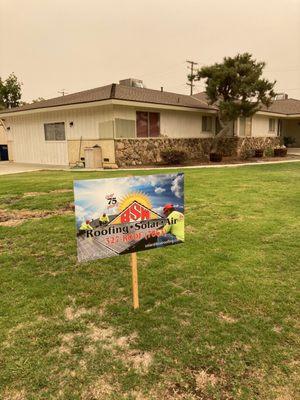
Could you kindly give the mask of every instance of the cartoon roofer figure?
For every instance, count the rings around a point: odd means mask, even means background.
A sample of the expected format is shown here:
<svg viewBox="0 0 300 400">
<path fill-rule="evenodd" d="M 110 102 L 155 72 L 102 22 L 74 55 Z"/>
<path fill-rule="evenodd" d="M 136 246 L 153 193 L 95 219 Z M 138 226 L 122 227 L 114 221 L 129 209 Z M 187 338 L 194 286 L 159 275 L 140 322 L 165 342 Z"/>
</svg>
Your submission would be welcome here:
<svg viewBox="0 0 300 400">
<path fill-rule="evenodd" d="M 109 219 L 107 215 L 105 214 L 107 213 L 103 213 L 101 217 L 100 215 L 99 221 L 100 225 L 107 225 L 109 223 Z"/>
<path fill-rule="evenodd" d="M 169 203 L 164 206 L 163 210 L 165 217 L 169 219 L 169 223 L 165 225 L 162 229 L 165 235 L 158 237 L 158 245 L 170 240 L 171 241 L 177 240 L 184 241 L 184 214 L 180 212 L 175 210 L 174 205 Z"/>
<path fill-rule="evenodd" d="M 78 235 L 79 234 L 80 235 L 84 233 L 84 232 L 89 230 L 93 230 L 93 228 L 90 224 L 91 222 L 90 220 L 86 220 L 85 222 L 84 220 L 80 226 Z"/>
</svg>

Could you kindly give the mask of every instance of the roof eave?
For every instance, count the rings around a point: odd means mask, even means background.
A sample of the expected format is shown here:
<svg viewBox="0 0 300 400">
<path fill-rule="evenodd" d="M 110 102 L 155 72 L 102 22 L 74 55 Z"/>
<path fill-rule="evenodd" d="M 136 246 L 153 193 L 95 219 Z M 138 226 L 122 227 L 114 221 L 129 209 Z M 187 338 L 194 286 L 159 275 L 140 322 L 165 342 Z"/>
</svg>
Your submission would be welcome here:
<svg viewBox="0 0 300 400">
<path fill-rule="evenodd" d="M 0 113 L 0 118 L 17 117 L 15 116 L 27 115 L 56 111 L 62 111 L 66 110 L 83 108 L 108 105 L 114 104 L 153 108 L 167 109 L 191 111 L 198 112 L 196 111 L 201 111 L 214 114 L 218 111 L 210 108 L 200 107 L 193 107 L 182 105 L 171 105 L 162 103 L 150 102 L 144 102 L 133 100 L 129 100 L 113 98 L 114 99 L 109 98 L 107 99 L 99 100 L 88 102 L 82 102 L 70 104 L 69 105 L 51 106 L 37 108 L 25 110 L 6 111 L 5 113 Z"/>
</svg>

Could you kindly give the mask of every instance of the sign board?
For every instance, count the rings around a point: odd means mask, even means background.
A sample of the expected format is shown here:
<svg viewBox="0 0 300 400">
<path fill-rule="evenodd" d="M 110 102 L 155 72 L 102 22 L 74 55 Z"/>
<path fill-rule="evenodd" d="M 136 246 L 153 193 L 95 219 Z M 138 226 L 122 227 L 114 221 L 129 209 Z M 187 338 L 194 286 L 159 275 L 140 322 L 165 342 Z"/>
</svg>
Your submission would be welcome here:
<svg viewBox="0 0 300 400">
<path fill-rule="evenodd" d="M 142 176 L 74 181 L 75 212 L 77 236 L 77 253 L 79 262 L 110 257 L 182 243 L 184 239 L 184 173 L 162 174 Z"/>
</svg>

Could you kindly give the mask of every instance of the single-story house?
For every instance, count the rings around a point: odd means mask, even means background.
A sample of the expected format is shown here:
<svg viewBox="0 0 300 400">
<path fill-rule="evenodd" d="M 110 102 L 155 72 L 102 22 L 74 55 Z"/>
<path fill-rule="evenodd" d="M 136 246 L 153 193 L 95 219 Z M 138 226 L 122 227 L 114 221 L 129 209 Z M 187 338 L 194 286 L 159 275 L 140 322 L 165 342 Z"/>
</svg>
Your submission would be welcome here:
<svg viewBox="0 0 300 400">
<path fill-rule="evenodd" d="M 84 149 L 96 145 L 101 147 L 103 160 L 107 165 L 116 163 L 124 145 L 122 142 L 141 141 L 166 138 L 177 139 L 205 139 L 213 136 L 218 128 L 217 107 L 209 105 L 202 93 L 192 96 L 145 88 L 140 80 L 127 79 L 122 81 L 105 86 L 34 103 L 15 108 L 0 111 L 0 119 L 6 131 L 9 159 L 16 162 L 61 165 L 75 165 L 84 155 Z M 270 137 L 285 136 L 294 136 L 300 146 L 300 100 L 286 99 L 276 100 L 269 109 L 263 108 L 252 119 L 240 119 L 232 126 L 232 134 L 236 136 Z"/>
</svg>

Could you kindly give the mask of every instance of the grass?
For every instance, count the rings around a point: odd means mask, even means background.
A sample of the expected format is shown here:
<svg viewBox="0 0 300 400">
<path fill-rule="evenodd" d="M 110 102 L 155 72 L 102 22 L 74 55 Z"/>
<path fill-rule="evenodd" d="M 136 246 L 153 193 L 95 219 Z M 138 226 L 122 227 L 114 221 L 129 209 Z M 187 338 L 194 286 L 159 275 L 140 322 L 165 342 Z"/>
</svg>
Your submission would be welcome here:
<svg viewBox="0 0 300 400">
<path fill-rule="evenodd" d="M 1 342 L 0 365 L 0 398 L 14 400 L 35 399 L 138 399 L 235 399 L 295 400 L 299 395 L 299 252 L 300 234 L 299 190 L 300 164 L 293 163 L 233 168 L 186 170 L 186 244 L 139 253 L 140 310 L 133 312 L 131 297 L 131 277 L 128 256 L 80 264 L 76 264 L 76 252 L 74 216 L 69 213 L 27 220 L 18 226 L 0 226 L 0 338 Z M 43 171 L 0 177 L 0 208 L 11 211 L 28 210 L 32 211 L 65 209 L 73 200 L 72 187 L 74 179 L 81 179 L 122 176 L 125 172 L 71 172 Z"/>
</svg>

